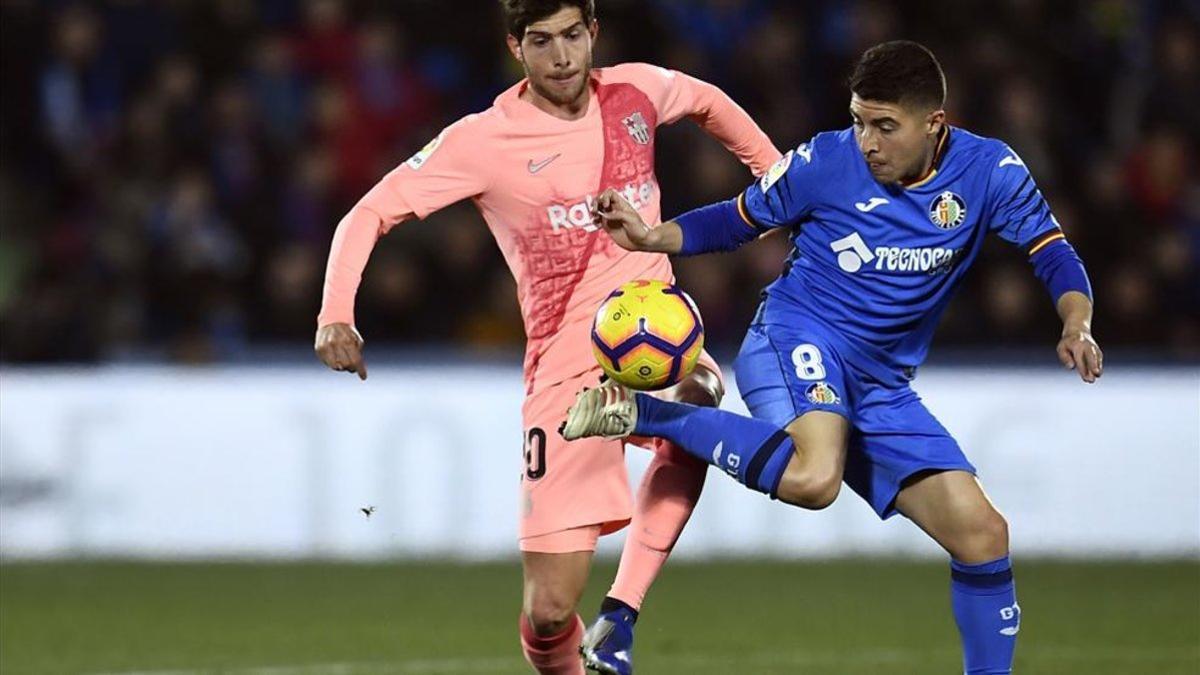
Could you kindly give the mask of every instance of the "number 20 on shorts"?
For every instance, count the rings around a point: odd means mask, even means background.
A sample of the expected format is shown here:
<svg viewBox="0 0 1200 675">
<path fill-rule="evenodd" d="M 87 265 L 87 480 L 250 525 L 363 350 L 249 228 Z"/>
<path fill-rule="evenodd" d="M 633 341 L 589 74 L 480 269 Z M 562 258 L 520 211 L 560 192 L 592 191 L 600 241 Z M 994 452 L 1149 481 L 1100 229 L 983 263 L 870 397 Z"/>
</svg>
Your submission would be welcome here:
<svg viewBox="0 0 1200 675">
<path fill-rule="evenodd" d="M 543 429 L 534 426 L 525 434 L 524 443 L 525 478 L 530 481 L 535 481 L 543 477 L 546 472 L 546 434 Z"/>
</svg>

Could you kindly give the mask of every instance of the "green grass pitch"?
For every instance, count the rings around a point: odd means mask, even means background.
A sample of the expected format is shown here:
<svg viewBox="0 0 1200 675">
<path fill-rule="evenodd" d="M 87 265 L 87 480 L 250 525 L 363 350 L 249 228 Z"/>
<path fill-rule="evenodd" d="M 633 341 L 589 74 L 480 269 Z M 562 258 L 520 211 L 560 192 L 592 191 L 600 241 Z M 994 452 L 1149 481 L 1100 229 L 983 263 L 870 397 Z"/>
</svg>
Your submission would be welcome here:
<svg viewBox="0 0 1200 675">
<path fill-rule="evenodd" d="M 310 674 L 441 673 L 527 674 L 516 643 L 520 572 L 516 564 L 460 565 L 434 562 L 391 564 L 156 564 L 82 562 L 0 565 L 0 671 L 6 675 L 88 673 L 279 675 Z M 637 631 L 636 664 L 641 674 L 724 675 L 788 673 L 857 674 L 960 673 L 957 638 L 949 608 L 947 568 L 933 563 L 852 560 L 823 562 L 733 562 L 669 564 L 648 599 Z M 1015 569 L 1023 614 L 1016 673 L 1200 674 L 1200 563 L 1068 563 L 1018 560 Z M 613 564 L 598 564 L 582 606 L 588 620 L 612 577 Z"/>
</svg>

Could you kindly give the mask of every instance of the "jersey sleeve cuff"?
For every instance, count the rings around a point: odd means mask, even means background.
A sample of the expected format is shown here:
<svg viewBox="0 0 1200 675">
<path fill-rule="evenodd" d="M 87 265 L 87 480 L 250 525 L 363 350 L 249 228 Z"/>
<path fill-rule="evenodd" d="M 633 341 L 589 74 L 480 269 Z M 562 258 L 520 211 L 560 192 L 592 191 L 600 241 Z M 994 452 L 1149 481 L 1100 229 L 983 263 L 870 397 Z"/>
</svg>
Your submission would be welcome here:
<svg viewBox="0 0 1200 675">
<path fill-rule="evenodd" d="M 1068 291 L 1076 291 L 1085 295 L 1089 300 L 1093 299 L 1091 284 L 1082 261 L 1073 247 L 1065 239 L 1061 231 L 1055 231 L 1054 236 L 1046 238 L 1031 255 L 1030 261 L 1036 274 L 1046 287 L 1054 304 Z"/>
</svg>

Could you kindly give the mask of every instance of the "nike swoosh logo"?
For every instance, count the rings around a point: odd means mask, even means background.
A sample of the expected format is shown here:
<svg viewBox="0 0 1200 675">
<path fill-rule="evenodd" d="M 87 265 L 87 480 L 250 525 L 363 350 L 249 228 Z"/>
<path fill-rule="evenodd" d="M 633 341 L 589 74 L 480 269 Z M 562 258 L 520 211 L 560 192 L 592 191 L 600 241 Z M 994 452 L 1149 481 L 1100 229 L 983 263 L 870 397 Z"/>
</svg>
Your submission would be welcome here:
<svg viewBox="0 0 1200 675">
<path fill-rule="evenodd" d="M 866 202 L 859 202 L 855 204 L 856 209 L 862 212 L 867 213 L 882 205 L 890 203 L 887 199 L 878 197 L 872 197 Z"/>
<path fill-rule="evenodd" d="M 719 441 L 713 451 L 712 455 L 713 461 L 715 465 L 720 466 L 721 464 L 721 455 L 723 448 L 723 441 Z"/>
<path fill-rule="evenodd" d="M 1023 162 L 1019 158 L 1015 156 L 1005 156 L 999 163 L 997 168 L 1011 165 L 1018 166 L 1024 166 Z"/>
<path fill-rule="evenodd" d="M 1001 635 L 1010 636 L 1014 636 L 1018 634 L 1019 630 L 1019 625 L 1016 626 L 1000 628 L 999 632 Z"/>
<path fill-rule="evenodd" d="M 541 170 L 561 156 L 561 152 L 539 162 L 535 162 L 529 159 L 528 168 L 529 173 L 534 174 L 538 173 Z"/>
</svg>

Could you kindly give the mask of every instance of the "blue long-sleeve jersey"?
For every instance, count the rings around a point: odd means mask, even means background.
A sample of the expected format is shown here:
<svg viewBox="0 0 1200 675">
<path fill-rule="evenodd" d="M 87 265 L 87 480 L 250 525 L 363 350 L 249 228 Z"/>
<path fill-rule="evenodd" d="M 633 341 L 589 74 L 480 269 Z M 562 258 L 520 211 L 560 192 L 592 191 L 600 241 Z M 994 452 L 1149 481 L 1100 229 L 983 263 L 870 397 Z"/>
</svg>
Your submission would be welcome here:
<svg viewBox="0 0 1200 675">
<path fill-rule="evenodd" d="M 766 289 L 758 321 L 820 326 L 850 348 L 891 371 L 895 367 L 915 367 L 924 361 L 936 326 L 957 285 L 979 253 L 986 234 L 993 232 L 1033 255 L 1055 246 L 1070 248 L 1023 161 L 1005 143 L 946 126 L 929 175 L 907 186 L 881 184 L 872 176 L 856 144 L 853 129 L 822 133 L 785 155 L 767 174 L 737 197 L 736 208 L 748 229 L 746 239 L 771 228 L 790 227 L 794 247 L 782 276 Z"/>
</svg>

